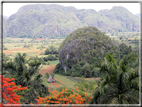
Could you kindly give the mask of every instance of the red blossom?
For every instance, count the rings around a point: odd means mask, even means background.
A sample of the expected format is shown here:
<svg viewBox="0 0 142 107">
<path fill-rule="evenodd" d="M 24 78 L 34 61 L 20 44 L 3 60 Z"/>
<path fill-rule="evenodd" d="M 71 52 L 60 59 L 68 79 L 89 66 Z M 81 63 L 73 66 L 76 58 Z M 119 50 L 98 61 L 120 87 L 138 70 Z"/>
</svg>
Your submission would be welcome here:
<svg viewBox="0 0 142 107">
<path fill-rule="evenodd" d="M 16 92 L 18 90 L 23 90 L 27 89 L 28 91 L 28 88 L 26 87 L 21 87 L 21 85 L 15 86 L 17 85 L 13 82 L 11 81 L 16 79 L 12 78 L 10 79 L 8 78 L 3 78 L 5 77 L 0 75 L 1 78 L 2 76 L 2 81 L 3 79 L 2 83 L 3 81 L 2 90 L 3 103 L 8 104 L 21 104 L 19 103 L 19 99 L 21 96 L 20 95 L 16 95 L 15 91 Z M 4 106 L 1 104 L 0 104 L 0 107 Z"/>
</svg>

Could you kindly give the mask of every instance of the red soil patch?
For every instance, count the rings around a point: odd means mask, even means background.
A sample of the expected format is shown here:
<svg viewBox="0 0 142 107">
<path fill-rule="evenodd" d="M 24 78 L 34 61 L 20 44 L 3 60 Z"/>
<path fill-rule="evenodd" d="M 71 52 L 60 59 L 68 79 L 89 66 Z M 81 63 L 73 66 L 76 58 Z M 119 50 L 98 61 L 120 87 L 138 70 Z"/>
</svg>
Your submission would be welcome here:
<svg viewBox="0 0 142 107">
<path fill-rule="evenodd" d="M 9 51 L 13 51 L 26 49 L 28 48 L 14 48 L 16 49 L 12 49 Z"/>
<path fill-rule="evenodd" d="M 4 50 L 2 51 L 5 53 L 7 53 L 11 54 L 11 51 L 21 50 L 26 49 L 28 48 L 14 48 L 16 49 Z"/>
<path fill-rule="evenodd" d="M 13 54 L 11 52 L 7 51 L 6 52 L 2 51 L 7 54 Z"/>
<path fill-rule="evenodd" d="M 44 40 L 42 38 L 38 38 L 35 40 Z"/>
<path fill-rule="evenodd" d="M 4 53 L 9 54 L 16 53 L 13 51 L 16 51 L 23 50 L 26 54 L 27 53 L 32 53 L 30 52 L 34 53 L 37 53 L 38 55 L 39 51 L 40 50 L 35 49 L 31 50 L 24 50 L 22 49 L 29 49 L 27 48 L 14 48 L 16 49 L 7 50 L 3 50 Z"/>
<path fill-rule="evenodd" d="M 58 85 L 58 87 L 61 87 L 62 85 L 58 83 L 51 83 L 49 84 L 54 86 Z"/>
<path fill-rule="evenodd" d="M 55 66 L 56 65 L 52 66 L 46 68 L 41 71 L 40 70 L 40 74 L 44 75 L 47 71 L 49 74 L 53 73 L 54 68 L 55 70 Z"/>
<path fill-rule="evenodd" d="M 99 80 L 99 78 L 95 78 L 93 79 Z"/>
</svg>

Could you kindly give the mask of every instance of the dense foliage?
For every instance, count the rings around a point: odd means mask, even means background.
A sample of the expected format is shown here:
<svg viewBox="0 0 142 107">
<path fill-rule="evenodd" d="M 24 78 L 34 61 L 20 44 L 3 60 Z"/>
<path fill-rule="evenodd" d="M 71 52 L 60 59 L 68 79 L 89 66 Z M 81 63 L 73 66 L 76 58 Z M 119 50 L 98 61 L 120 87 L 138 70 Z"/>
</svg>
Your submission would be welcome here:
<svg viewBox="0 0 142 107">
<path fill-rule="evenodd" d="M 47 90 L 47 87 L 42 84 L 42 80 L 41 79 L 42 75 L 40 73 L 39 75 L 39 70 L 42 62 L 37 58 L 31 62 L 30 60 L 28 67 L 27 65 L 26 67 L 26 54 L 21 55 L 23 54 L 18 53 L 15 57 L 14 60 L 10 60 L 10 61 L 4 64 L 3 65 L 4 72 L 4 76 L 8 78 L 15 78 L 15 83 L 16 85 L 20 85 L 24 87 L 28 87 L 29 90 L 26 90 L 22 92 L 19 92 L 17 93 L 23 96 L 20 100 L 23 104 L 35 103 L 35 99 L 37 96 L 38 95 L 42 97 L 43 97 L 49 94 Z"/>
<path fill-rule="evenodd" d="M 101 72 L 102 80 L 98 87 L 97 88 L 94 92 L 92 99 L 90 103 L 91 104 L 139 104 L 139 95 L 142 95 L 139 89 L 139 75 L 138 70 L 139 72 L 139 66 L 136 66 L 136 69 L 133 69 L 130 65 L 130 63 L 135 62 L 136 59 L 137 61 L 137 55 L 135 54 L 130 54 L 124 57 L 120 62 L 119 66 L 117 66 L 111 55 L 108 54 L 105 58 L 105 61 L 101 63 L 100 69 L 99 71 Z"/>
<path fill-rule="evenodd" d="M 54 61 L 58 59 L 58 55 L 54 55 L 50 54 L 49 55 L 45 57 L 41 57 L 45 62 L 50 61 Z"/>
<path fill-rule="evenodd" d="M 123 43 L 117 46 L 116 43 L 113 43 L 110 38 L 96 28 L 91 26 L 89 27 L 81 28 L 76 30 L 69 35 L 63 42 L 60 46 L 60 57 L 59 55 L 60 64 L 56 65 L 56 67 L 54 71 L 55 73 L 73 76 L 80 76 L 89 77 L 98 76 L 98 70 L 93 68 L 96 66 L 101 62 L 106 55 L 106 54 L 110 54 L 114 57 L 116 62 L 119 63 L 119 60 L 123 58 L 127 54 L 132 52 L 132 49 L 130 45 L 129 47 Z"/>
<path fill-rule="evenodd" d="M 9 59 L 10 61 L 10 58 L 7 54 L 3 53 L 3 63 L 6 63 Z"/>
<path fill-rule="evenodd" d="M 49 55 L 45 57 L 41 57 L 45 62 L 49 61 L 53 61 L 58 59 L 59 57 L 59 52 L 57 48 L 55 46 L 51 45 L 52 46 L 48 46 L 48 48 L 46 48 L 45 52 L 44 52 L 39 55 Z"/>
<path fill-rule="evenodd" d="M 54 46 L 52 45 L 48 47 L 45 51 L 45 55 L 54 54 L 58 54 L 59 53 L 57 48 Z"/>
</svg>

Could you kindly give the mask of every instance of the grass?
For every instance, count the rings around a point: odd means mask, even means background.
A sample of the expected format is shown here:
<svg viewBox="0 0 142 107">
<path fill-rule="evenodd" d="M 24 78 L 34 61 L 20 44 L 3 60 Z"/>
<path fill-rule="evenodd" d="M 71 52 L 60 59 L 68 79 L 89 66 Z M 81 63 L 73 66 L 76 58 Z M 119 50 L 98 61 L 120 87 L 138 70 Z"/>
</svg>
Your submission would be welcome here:
<svg viewBox="0 0 142 107">
<path fill-rule="evenodd" d="M 81 82 L 81 77 L 75 77 L 67 76 L 67 78 L 73 81 L 78 83 Z M 90 82 L 88 83 L 94 82 L 98 82 L 99 80 L 101 78 L 97 78 L 98 80 L 97 80 L 94 78 L 84 78 L 85 82 Z"/>
<path fill-rule="evenodd" d="M 49 55 L 39 55 L 38 57 L 40 58 L 41 57 L 47 57 Z"/>
<path fill-rule="evenodd" d="M 36 53 L 26 53 L 28 57 L 29 56 L 36 56 L 38 54 Z"/>
<path fill-rule="evenodd" d="M 57 65 L 59 62 L 59 60 L 54 60 L 56 61 L 50 61 L 50 65 Z"/>
<path fill-rule="evenodd" d="M 72 89 L 72 88 L 58 81 L 55 81 L 58 83 L 62 85 L 62 87 L 67 87 L 68 89 Z"/>
<path fill-rule="evenodd" d="M 41 70 L 40 71 L 48 67 L 50 65 L 42 65 Z"/>
<path fill-rule="evenodd" d="M 61 84 L 64 86 L 66 84 L 69 86 L 74 87 L 74 85 L 77 83 L 67 78 L 67 76 L 63 76 L 58 74 L 55 74 L 54 77 L 55 78 L 65 83 L 65 84 Z"/>
</svg>

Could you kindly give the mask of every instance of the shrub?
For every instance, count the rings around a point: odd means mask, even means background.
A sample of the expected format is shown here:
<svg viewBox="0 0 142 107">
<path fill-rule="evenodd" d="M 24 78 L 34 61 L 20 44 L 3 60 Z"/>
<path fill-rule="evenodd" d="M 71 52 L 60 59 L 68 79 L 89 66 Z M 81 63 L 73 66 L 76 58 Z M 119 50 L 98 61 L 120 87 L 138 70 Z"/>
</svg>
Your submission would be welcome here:
<svg viewBox="0 0 142 107">
<path fill-rule="evenodd" d="M 47 74 L 45 74 L 48 79 L 49 77 L 50 76 L 48 72 L 45 73 Z"/>
<path fill-rule="evenodd" d="M 54 77 L 54 73 L 52 73 L 51 76 Z"/>
</svg>

